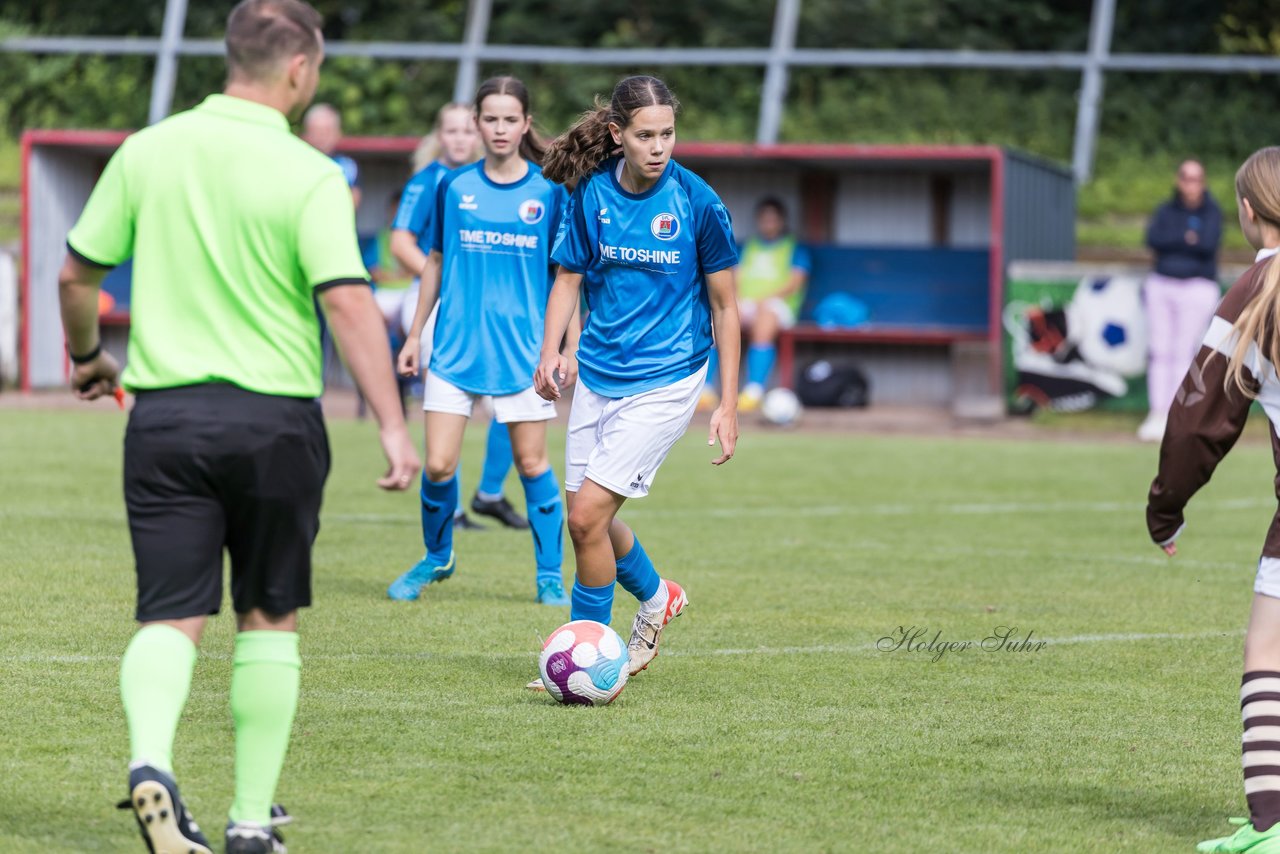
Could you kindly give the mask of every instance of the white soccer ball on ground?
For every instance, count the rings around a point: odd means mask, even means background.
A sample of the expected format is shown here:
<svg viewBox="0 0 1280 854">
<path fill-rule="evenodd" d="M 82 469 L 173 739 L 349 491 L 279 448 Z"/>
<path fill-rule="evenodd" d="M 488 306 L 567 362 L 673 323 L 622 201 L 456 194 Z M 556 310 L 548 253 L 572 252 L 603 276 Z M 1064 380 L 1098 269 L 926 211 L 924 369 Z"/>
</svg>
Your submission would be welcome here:
<svg viewBox="0 0 1280 854">
<path fill-rule="evenodd" d="M 766 393 L 761 403 L 761 412 L 766 421 L 777 426 L 789 426 L 794 424 L 798 419 L 802 411 L 802 407 L 796 395 L 789 389 L 780 387 L 772 389 Z"/>
<path fill-rule="evenodd" d="M 564 704 L 605 705 L 612 702 L 624 689 L 629 673 L 629 659 L 626 644 L 612 628 L 591 620 L 576 620 L 561 626 L 545 642 L 539 661 L 540 675 L 549 694 L 557 701 Z"/>
</svg>

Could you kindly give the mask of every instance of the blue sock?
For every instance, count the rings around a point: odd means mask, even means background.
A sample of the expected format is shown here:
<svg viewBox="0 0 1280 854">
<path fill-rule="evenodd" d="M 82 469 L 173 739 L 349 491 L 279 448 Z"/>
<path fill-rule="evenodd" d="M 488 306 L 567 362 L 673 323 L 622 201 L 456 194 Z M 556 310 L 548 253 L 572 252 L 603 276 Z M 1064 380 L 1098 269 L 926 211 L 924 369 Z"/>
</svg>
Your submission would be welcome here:
<svg viewBox="0 0 1280 854">
<path fill-rule="evenodd" d="M 458 479 L 456 474 L 445 482 L 431 482 L 425 472 L 422 476 L 421 503 L 421 515 L 424 545 L 426 546 L 428 559 L 439 567 L 447 563 L 452 552 L 454 511 L 458 503 Z"/>
<path fill-rule="evenodd" d="M 608 625 L 610 624 L 615 584 L 611 583 L 600 587 L 592 587 L 584 585 L 579 581 L 575 581 L 571 597 L 571 620 L 592 620 Z"/>
<path fill-rule="evenodd" d="M 776 347 L 771 344 L 752 344 L 748 350 L 747 365 L 748 383 L 764 386 L 773 368 L 776 356 Z"/>
<path fill-rule="evenodd" d="M 506 477 L 513 464 L 513 454 L 508 426 L 495 420 L 490 421 L 487 437 L 487 445 L 479 491 L 487 495 L 502 495 Z"/>
<path fill-rule="evenodd" d="M 705 386 L 712 389 L 716 389 L 719 384 L 719 372 L 718 367 L 719 363 L 718 352 L 714 347 L 711 350 L 707 365 L 707 373 Z"/>
<path fill-rule="evenodd" d="M 560 581 L 563 555 L 563 506 L 558 484 L 552 470 L 548 470 L 533 478 L 521 477 L 526 499 L 528 517 L 533 538 L 538 584 L 550 580 Z"/>
<path fill-rule="evenodd" d="M 661 580 L 637 536 L 630 551 L 624 556 L 616 560 L 617 574 L 617 583 L 642 602 L 652 598 L 658 590 Z"/>
</svg>

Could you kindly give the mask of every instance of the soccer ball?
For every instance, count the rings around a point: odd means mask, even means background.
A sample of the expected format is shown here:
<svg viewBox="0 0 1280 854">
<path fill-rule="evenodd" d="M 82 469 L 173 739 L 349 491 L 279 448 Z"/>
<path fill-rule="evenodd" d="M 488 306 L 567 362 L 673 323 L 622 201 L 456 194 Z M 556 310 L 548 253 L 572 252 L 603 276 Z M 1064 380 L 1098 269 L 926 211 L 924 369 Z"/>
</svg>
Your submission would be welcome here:
<svg viewBox="0 0 1280 854">
<path fill-rule="evenodd" d="M 761 412 L 766 421 L 777 426 L 790 426 L 798 419 L 802 408 L 797 396 L 789 389 L 779 387 L 773 389 L 766 393 L 761 403 Z"/>
<path fill-rule="evenodd" d="M 557 629 L 545 642 L 539 660 L 539 667 L 544 686 L 553 698 L 563 704 L 605 705 L 613 701 L 625 687 L 629 673 L 627 648 L 619 635 L 608 626 L 591 620 L 575 620 Z"/>
<path fill-rule="evenodd" d="M 1134 377 L 1146 372 L 1148 356 L 1146 320 L 1142 300 L 1142 280 L 1135 276 L 1108 276 L 1086 277 L 1078 285 L 1070 302 L 1066 307 L 1067 338 L 1078 347 L 1080 356 L 1088 365 L 1126 377 Z"/>
</svg>

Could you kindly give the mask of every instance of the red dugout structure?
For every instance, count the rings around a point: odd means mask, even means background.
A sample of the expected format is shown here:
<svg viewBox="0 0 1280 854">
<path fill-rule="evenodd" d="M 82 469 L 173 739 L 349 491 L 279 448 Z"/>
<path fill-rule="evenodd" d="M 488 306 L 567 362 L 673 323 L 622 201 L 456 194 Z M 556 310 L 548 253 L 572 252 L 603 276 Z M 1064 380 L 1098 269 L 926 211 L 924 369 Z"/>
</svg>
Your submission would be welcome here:
<svg viewBox="0 0 1280 854">
<path fill-rule="evenodd" d="M 684 142 L 678 145 L 676 158 L 703 176 L 727 202 L 741 240 L 749 236 L 756 201 L 769 194 L 787 203 L 798 238 L 812 249 L 814 268 L 798 326 L 781 339 L 777 383 L 791 385 L 799 359 L 808 356 L 854 360 L 871 379 L 873 401 L 947 405 L 964 396 L 995 397 L 1000 391 L 1002 291 L 1007 264 L 1016 260 L 1071 260 L 1074 256 L 1074 189 L 1069 169 L 994 146 L 757 145 Z M 118 132 L 31 131 L 23 135 L 21 382 L 24 389 L 63 384 L 68 368 L 57 306 L 56 278 L 66 234 L 82 208 L 103 165 L 127 134 Z M 407 137 L 346 138 L 342 149 L 360 163 L 363 200 L 356 223 L 368 235 L 386 225 L 389 200 L 409 175 L 409 157 L 418 140 Z M 868 305 L 869 322 L 851 329 L 825 329 L 807 321 L 822 297 L 844 291 Z M 101 314 L 108 346 L 123 357 L 123 334 L 128 322 L 128 270 L 115 272 L 105 290 L 114 300 Z"/>
</svg>

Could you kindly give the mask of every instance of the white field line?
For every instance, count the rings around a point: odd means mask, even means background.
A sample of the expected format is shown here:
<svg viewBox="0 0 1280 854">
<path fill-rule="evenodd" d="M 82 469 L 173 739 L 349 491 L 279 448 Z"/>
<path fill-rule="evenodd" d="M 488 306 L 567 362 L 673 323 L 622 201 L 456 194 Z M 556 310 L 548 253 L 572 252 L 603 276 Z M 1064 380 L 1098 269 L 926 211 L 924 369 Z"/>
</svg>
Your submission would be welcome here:
<svg viewBox="0 0 1280 854">
<path fill-rule="evenodd" d="M 874 641 L 862 644 L 847 644 L 715 649 L 703 650 L 675 650 L 664 653 L 664 657 L 785 656 L 827 654 L 855 655 L 864 654 L 894 654 L 878 650 Z M 1243 629 L 1187 632 L 1088 634 L 1059 637 L 1031 637 L 1032 642 L 1043 641 L 1047 646 L 1145 642 L 1150 641 L 1188 641 L 1221 638 L 1243 638 Z M 303 654 L 304 661 L 327 661 L 430 660 L 436 659 L 453 660 L 518 660 L 536 658 L 536 650 L 521 652 L 423 653 L 371 653 Z M 11 664 L 96 664 L 120 661 L 120 655 L 82 655 L 0 654 L 0 662 Z M 232 656 L 226 653 L 201 653 L 202 658 L 220 661 L 230 660 Z M 983 638 L 947 638 L 942 640 L 960 640 L 981 641 Z M 1023 636 L 1018 634 L 1010 640 L 1020 640 Z M 921 637 L 922 644 L 930 638 Z"/>
<path fill-rule="evenodd" d="M 1075 512 L 1086 513 L 1142 513 L 1146 505 L 1139 501 L 1100 501 L 1096 502 L 1025 502 L 925 504 L 835 504 L 729 508 L 725 507 L 694 509 L 650 509 L 640 506 L 628 505 L 624 515 L 648 517 L 677 517 L 700 516 L 718 518 L 823 516 L 841 516 L 970 515 L 1058 514 Z M 328 513 L 322 515 L 322 521 L 387 524 L 419 525 L 420 521 L 416 514 Z M 1206 506 L 1213 509 L 1242 510 L 1277 506 L 1275 498 L 1250 498 L 1213 501 Z"/>
<path fill-rule="evenodd" d="M 991 515 L 1098 513 L 1142 513 L 1146 506 L 1140 501 L 1058 502 L 973 502 L 934 504 L 924 503 L 788 505 L 772 507 L 650 508 L 633 504 L 626 508 L 625 515 L 651 518 L 700 516 L 715 518 L 782 517 L 818 516 L 823 517 L 862 516 L 952 515 L 956 516 Z M 401 514 L 323 512 L 321 521 L 418 526 L 421 522 L 414 511 Z M 1243 498 L 1212 501 L 1205 507 L 1217 510 L 1244 510 L 1277 507 L 1274 498 Z M 67 514 L 44 511 L 28 511 L 13 507 L 0 509 L 0 519 L 67 519 Z M 124 515 L 105 514 L 92 517 L 98 521 L 124 521 Z"/>
</svg>

